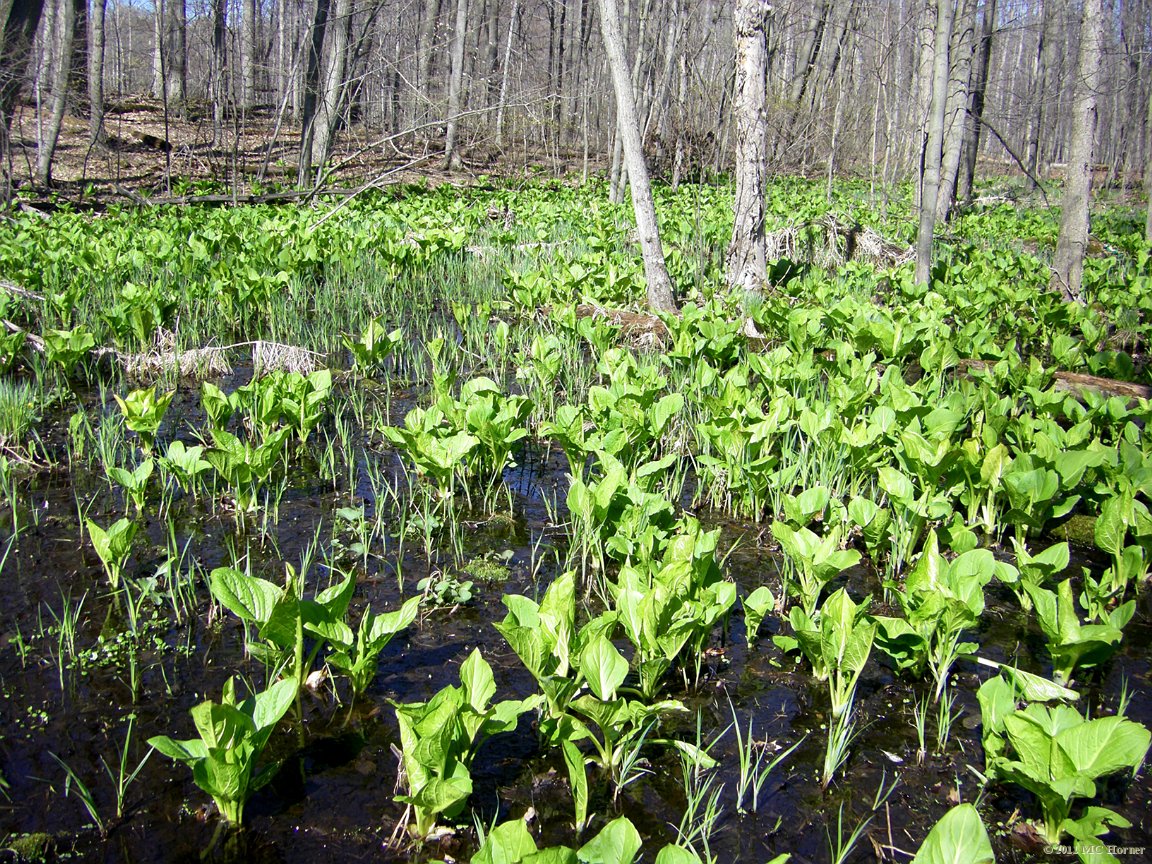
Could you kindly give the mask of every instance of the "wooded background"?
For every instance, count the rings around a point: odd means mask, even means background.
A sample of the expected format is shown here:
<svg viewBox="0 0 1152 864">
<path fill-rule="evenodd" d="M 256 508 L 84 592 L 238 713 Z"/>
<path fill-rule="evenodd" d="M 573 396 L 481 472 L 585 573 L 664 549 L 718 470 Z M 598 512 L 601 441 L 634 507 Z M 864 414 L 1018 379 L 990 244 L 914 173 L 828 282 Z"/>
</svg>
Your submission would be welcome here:
<svg viewBox="0 0 1152 864">
<path fill-rule="evenodd" d="M 621 143 L 595 0 L 141 0 L 0 0 L 0 96 L 6 180 L 45 187 L 51 183 L 60 130 L 88 129 L 85 178 L 99 177 L 99 148 L 118 143 L 111 117 L 146 109 L 152 131 L 129 142 L 164 152 L 181 146 L 225 153 L 250 133 L 280 142 L 263 155 L 305 187 L 321 181 L 334 152 L 366 152 L 397 163 L 424 157 L 472 170 L 495 171 L 532 161 L 555 171 L 608 169 L 614 195 L 622 195 Z M 784 0 L 773 4 L 767 28 L 767 155 L 768 171 L 863 175 L 884 184 L 918 175 L 931 101 L 937 0 Z M 941 196 L 952 201 L 965 191 L 976 155 L 1042 177 L 1068 159 L 1083 5 L 1079 0 L 947 0 L 951 14 Z M 733 0 L 617 0 L 644 146 L 653 175 L 672 182 L 731 170 L 735 150 Z M 1138 183 L 1152 154 L 1152 0 L 1107 0 L 1098 6 L 1101 57 L 1096 92 L 1096 183 Z"/>
</svg>

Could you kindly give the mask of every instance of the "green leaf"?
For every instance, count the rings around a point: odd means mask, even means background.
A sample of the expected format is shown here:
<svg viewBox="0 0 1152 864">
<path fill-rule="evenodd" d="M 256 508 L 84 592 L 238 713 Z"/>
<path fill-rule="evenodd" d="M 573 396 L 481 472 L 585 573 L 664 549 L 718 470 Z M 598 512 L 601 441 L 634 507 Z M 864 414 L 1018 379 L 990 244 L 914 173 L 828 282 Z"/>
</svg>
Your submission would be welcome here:
<svg viewBox="0 0 1152 864">
<path fill-rule="evenodd" d="M 472 864 L 519 864 L 524 858 L 537 852 L 538 848 L 523 819 L 517 819 L 497 825 L 487 836 L 484 843 L 471 860 Z"/>
<path fill-rule="evenodd" d="M 244 621 L 255 623 L 264 623 L 270 620 L 274 609 L 283 595 L 283 591 L 277 586 L 264 580 L 250 576 L 231 568 L 215 568 L 210 575 L 209 582 L 210 589 L 215 599 Z"/>
<path fill-rule="evenodd" d="M 995 859 L 987 832 L 975 807 L 970 804 L 960 804 L 952 809 L 932 828 L 911 864 L 994 864 Z"/>
<path fill-rule="evenodd" d="M 615 699 L 617 689 L 623 682 L 628 672 L 628 663 L 606 636 L 600 634 L 585 648 L 580 661 L 580 669 L 597 698 L 607 702 Z"/>
<path fill-rule="evenodd" d="M 633 824 L 625 817 L 619 817 L 607 825 L 591 840 L 580 848 L 577 853 L 578 859 L 583 864 L 632 864 L 642 845 L 640 836 Z"/>
<path fill-rule="evenodd" d="M 694 852 L 681 846 L 675 845 L 671 845 L 663 847 L 656 856 L 655 864 L 702 864 L 700 857 Z"/>
<path fill-rule="evenodd" d="M 495 695 L 496 687 L 491 666 L 483 659 L 477 647 L 462 665 L 460 671 L 460 679 L 465 691 L 466 697 L 471 707 L 478 713 L 482 714 L 486 712 L 491 699 Z"/>
</svg>

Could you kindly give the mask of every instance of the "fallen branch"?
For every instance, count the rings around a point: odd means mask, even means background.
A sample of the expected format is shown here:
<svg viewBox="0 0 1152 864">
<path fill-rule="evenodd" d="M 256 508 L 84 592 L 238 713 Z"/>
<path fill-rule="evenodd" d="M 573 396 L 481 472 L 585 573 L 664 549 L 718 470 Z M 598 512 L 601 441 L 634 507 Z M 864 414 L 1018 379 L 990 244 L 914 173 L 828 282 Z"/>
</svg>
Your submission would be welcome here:
<svg viewBox="0 0 1152 864">
<path fill-rule="evenodd" d="M 274 371 L 292 371 L 306 373 L 317 370 L 324 354 L 295 346 L 264 340 L 254 340 L 227 345 L 179 350 L 175 347 L 175 335 L 167 331 L 157 333 L 157 344 L 151 351 L 138 353 L 124 352 L 112 347 L 100 346 L 92 349 L 91 354 L 98 359 L 109 359 L 115 361 L 130 375 L 140 377 L 175 370 L 182 376 L 194 378 L 218 377 L 230 374 L 233 370 L 227 359 L 227 352 L 247 347 L 251 348 L 253 369 L 258 374 Z M 25 344 L 39 353 L 45 353 L 45 343 L 41 337 L 8 320 L 3 320 L 3 326 L 11 332 L 25 333 Z"/>
<path fill-rule="evenodd" d="M 850 226 L 843 224 L 830 214 L 819 219 L 798 225 L 791 225 L 766 234 L 766 253 L 769 260 L 787 259 L 806 262 L 826 268 L 837 267 L 851 260 L 862 260 L 884 267 L 896 266 L 912 259 L 914 250 L 888 240 L 870 227 Z"/>
<path fill-rule="evenodd" d="M 1050 205 L 1042 184 L 1032 171 L 1026 166 L 1024 162 L 997 128 L 989 122 L 986 117 L 981 116 L 980 122 L 1000 143 L 1012 159 L 1040 193 L 1046 207 Z"/>
<path fill-rule="evenodd" d="M 1105 378 L 1079 373 L 1056 371 L 1054 375 L 1054 384 L 1057 390 L 1071 393 L 1078 396 L 1087 391 L 1106 396 L 1118 396 L 1130 399 L 1152 399 L 1152 387 L 1145 385 Z M 961 374 L 968 374 L 974 371 L 984 371 L 995 365 L 989 362 L 973 359 L 961 359 L 957 367 Z"/>
<path fill-rule="evenodd" d="M 0 290 L 4 291 L 14 296 L 39 302 L 43 301 L 43 296 L 10 282 L 4 280 L 0 280 Z"/>
</svg>

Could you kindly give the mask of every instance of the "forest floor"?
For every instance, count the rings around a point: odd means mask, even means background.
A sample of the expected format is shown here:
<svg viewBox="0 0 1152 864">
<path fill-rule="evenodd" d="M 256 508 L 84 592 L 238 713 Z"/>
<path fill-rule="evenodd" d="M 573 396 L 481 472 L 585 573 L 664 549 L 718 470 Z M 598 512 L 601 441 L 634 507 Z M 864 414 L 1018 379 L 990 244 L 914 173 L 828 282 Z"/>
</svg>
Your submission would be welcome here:
<svg viewBox="0 0 1152 864">
<path fill-rule="evenodd" d="M 286 122 L 278 128 L 274 111 L 260 111 L 238 123 L 228 122 L 220 140 L 214 140 L 212 115 L 195 109 L 184 116 L 165 113 L 160 101 L 135 97 L 110 104 L 106 117 L 106 143 L 93 145 L 86 116 L 66 115 L 53 164 L 53 197 L 88 207 L 121 199 L 165 199 L 226 192 L 239 196 L 276 194 L 295 188 L 299 146 L 299 128 Z M 543 154 L 520 147 L 495 148 L 481 134 L 461 147 L 463 162 L 457 170 L 446 171 L 442 157 L 443 141 L 438 128 L 424 128 L 421 132 L 387 135 L 358 126 L 343 130 L 319 188 L 354 187 L 369 183 L 470 183 L 486 175 L 559 176 L 583 168 L 581 157 L 571 153 Z M 13 175 L 25 201 L 48 201 L 34 186 L 38 141 L 35 106 L 23 105 L 13 123 Z M 595 161 L 589 167 L 594 171 L 603 167 Z"/>
</svg>

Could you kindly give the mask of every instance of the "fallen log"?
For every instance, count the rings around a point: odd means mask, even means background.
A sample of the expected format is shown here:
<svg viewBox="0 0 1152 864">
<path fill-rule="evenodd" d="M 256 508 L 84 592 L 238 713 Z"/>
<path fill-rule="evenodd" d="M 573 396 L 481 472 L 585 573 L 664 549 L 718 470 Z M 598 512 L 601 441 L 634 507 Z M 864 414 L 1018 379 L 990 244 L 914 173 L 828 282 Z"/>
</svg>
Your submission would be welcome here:
<svg viewBox="0 0 1152 864">
<path fill-rule="evenodd" d="M 1079 373 L 1056 371 L 1054 375 L 1054 386 L 1059 390 L 1079 396 L 1086 390 L 1104 396 L 1118 396 L 1129 399 L 1152 399 L 1152 387 L 1145 385 Z M 973 371 L 985 371 L 995 364 L 989 362 L 975 359 L 961 359 L 958 364 L 958 371 L 962 374 L 968 374 Z"/>
</svg>

